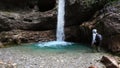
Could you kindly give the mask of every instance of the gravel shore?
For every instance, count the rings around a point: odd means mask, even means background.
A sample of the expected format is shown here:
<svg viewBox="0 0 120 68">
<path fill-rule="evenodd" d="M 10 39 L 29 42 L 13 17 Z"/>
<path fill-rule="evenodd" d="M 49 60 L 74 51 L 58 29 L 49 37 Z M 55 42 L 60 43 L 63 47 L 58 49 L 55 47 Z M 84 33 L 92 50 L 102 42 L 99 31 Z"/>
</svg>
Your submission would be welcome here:
<svg viewBox="0 0 120 68">
<path fill-rule="evenodd" d="M 105 53 L 86 53 L 76 52 L 78 53 L 72 52 L 56 52 L 52 53 L 46 52 L 35 52 L 37 53 L 30 51 L 32 52 L 27 52 L 21 49 L 14 49 L 14 46 L 13 48 L 9 47 L 11 48 L 1 48 L 0 51 L 0 61 L 4 63 L 12 63 L 12 64 L 16 63 L 16 67 L 19 68 L 87 68 L 92 65 L 97 66 L 99 68 L 104 68 L 104 66 L 101 62 L 100 64 L 100 59 L 101 59 L 103 55 L 109 55 Z"/>
</svg>

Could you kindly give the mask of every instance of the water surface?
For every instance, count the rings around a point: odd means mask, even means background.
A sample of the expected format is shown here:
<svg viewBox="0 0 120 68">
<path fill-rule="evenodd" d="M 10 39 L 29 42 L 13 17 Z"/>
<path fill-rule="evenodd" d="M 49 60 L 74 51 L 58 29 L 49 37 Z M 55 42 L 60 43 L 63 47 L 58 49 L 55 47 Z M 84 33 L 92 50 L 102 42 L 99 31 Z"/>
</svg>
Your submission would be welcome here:
<svg viewBox="0 0 120 68">
<path fill-rule="evenodd" d="M 51 54 L 49 53 L 55 54 L 59 53 L 58 54 L 62 53 L 60 54 L 65 53 L 74 53 L 72 54 L 77 53 L 75 54 L 80 53 L 91 53 L 92 51 L 91 47 L 87 46 L 87 45 L 75 43 L 65 42 L 58 42 L 52 41 L 54 42 L 45 42 L 37 43 L 27 44 L 23 44 L 19 46 L 11 47 L 12 50 L 16 50 L 22 52 L 30 54 L 37 54 L 38 55 L 42 53 L 43 54 L 49 54 L 47 53 Z"/>
</svg>

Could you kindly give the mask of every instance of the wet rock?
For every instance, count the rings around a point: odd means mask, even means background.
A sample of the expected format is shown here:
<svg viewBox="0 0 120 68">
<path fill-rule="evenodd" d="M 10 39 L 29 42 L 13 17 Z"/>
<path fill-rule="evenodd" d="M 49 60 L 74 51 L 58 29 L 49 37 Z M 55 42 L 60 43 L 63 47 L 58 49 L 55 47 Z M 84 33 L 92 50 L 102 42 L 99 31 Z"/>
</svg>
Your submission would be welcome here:
<svg viewBox="0 0 120 68">
<path fill-rule="evenodd" d="M 108 56 L 103 56 L 101 60 L 102 63 L 105 64 L 106 68 L 119 68 L 117 61 L 112 57 Z"/>
</svg>

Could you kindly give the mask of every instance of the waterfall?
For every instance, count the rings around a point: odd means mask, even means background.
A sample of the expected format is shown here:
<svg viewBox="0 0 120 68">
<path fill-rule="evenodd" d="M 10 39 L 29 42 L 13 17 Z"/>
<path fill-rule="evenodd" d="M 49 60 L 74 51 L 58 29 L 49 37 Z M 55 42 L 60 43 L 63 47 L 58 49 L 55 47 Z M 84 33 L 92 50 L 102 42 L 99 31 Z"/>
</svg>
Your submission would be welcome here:
<svg viewBox="0 0 120 68">
<path fill-rule="evenodd" d="M 56 34 L 57 41 L 53 41 L 41 43 L 38 44 L 39 47 L 59 47 L 64 46 L 71 45 L 74 43 L 66 42 L 64 40 L 65 37 L 64 32 L 64 22 L 65 8 L 65 0 L 59 0 L 58 9 L 57 23 L 57 31 L 56 32 L 57 36 Z"/>
<path fill-rule="evenodd" d="M 56 38 L 57 36 L 57 41 L 64 41 L 65 36 L 64 33 L 64 22 L 65 8 L 65 0 L 59 0 L 58 8 L 58 12 L 57 23 L 57 33 Z"/>
</svg>

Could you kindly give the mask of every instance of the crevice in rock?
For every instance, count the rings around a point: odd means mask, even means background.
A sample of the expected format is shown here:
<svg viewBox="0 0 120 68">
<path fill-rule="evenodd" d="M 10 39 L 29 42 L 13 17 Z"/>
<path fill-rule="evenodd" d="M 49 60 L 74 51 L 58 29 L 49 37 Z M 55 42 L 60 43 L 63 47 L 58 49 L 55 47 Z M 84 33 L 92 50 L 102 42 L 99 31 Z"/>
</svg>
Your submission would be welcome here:
<svg viewBox="0 0 120 68">
<path fill-rule="evenodd" d="M 25 17 L 24 21 L 31 22 L 33 21 L 30 19 L 26 19 Z"/>
</svg>

